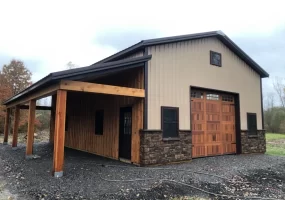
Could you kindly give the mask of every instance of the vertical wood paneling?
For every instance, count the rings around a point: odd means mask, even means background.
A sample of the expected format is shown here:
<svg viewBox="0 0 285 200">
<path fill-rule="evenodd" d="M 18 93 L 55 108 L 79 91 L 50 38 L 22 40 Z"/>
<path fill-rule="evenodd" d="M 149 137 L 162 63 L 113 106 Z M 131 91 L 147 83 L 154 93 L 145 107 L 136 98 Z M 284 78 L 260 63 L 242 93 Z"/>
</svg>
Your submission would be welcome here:
<svg viewBox="0 0 285 200">
<path fill-rule="evenodd" d="M 139 130 L 143 128 L 143 99 L 139 98 L 100 94 L 77 92 L 69 92 L 67 100 L 67 108 L 68 130 L 66 131 L 65 146 L 107 157 L 118 159 L 119 151 L 119 117 L 120 107 L 133 106 L 132 113 L 133 118 L 132 125 L 132 154 L 131 161 L 135 163 L 139 163 Z M 134 68 L 136 69 L 127 70 L 122 73 L 102 78 L 93 81 L 91 82 L 114 85 L 137 88 L 144 88 L 143 75 L 143 68 Z M 104 109 L 103 135 L 95 135 L 95 114 L 96 110 L 100 110 Z"/>
<path fill-rule="evenodd" d="M 257 113 L 257 121 L 258 129 L 262 129 L 260 82 L 260 76 L 251 68 L 220 41 L 216 38 L 207 38 L 203 39 L 152 46 L 148 48 L 148 54 L 152 55 L 152 59 L 148 62 L 148 106 L 148 129 L 161 129 L 161 125 L 160 106 L 171 106 L 180 108 L 179 116 L 180 124 L 179 122 L 180 129 L 190 129 L 190 124 L 191 118 L 190 114 L 189 91 L 190 85 L 193 86 L 208 88 L 224 91 L 239 93 L 240 97 L 241 129 L 247 129 L 246 112 Z M 218 52 L 222 54 L 222 67 L 217 67 L 210 64 L 210 50 Z"/>
<path fill-rule="evenodd" d="M 20 110 L 19 106 L 16 106 L 15 108 L 14 121 L 13 132 L 12 147 L 17 147 L 18 137 L 18 131 L 20 116 Z"/>
</svg>

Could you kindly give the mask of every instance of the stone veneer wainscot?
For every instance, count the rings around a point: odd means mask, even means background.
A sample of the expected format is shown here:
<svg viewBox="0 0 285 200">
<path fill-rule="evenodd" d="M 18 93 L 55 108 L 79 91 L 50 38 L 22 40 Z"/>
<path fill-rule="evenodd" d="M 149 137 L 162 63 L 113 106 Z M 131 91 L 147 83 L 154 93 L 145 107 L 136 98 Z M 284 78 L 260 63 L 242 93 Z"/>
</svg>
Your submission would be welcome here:
<svg viewBox="0 0 285 200">
<path fill-rule="evenodd" d="M 140 130 L 140 155 L 141 165 L 145 165 L 164 164 L 176 162 L 187 161 L 192 159 L 192 138 L 190 130 L 180 130 L 178 138 L 165 139 L 161 136 L 163 135 L 161 130 Z"/>
<path fill-rule="evenodd" d="M 241 146 L 242 154 L 253 153 L 265 153 L 266 151 L 266 145 L 265 130 L 259 130 L 257 131 L 257 135 L 254 136 L 248 135 L 248 131 L 246 130 L 241 130 Z"/>
</svg>

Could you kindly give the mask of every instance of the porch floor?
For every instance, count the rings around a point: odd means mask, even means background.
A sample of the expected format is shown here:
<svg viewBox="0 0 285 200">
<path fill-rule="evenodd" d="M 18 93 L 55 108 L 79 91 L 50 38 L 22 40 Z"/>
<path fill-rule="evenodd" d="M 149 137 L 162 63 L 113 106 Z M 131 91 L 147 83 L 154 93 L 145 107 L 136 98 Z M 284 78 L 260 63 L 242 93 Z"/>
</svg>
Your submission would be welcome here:
<svg viewBox="0 0 285 200">
<path fill-rule="evenodd" d="M 202 192 L 186 186 L 172 182 L 162 181 L 160 180 L 172 180 L 188 184 L 212 192 L 230 195 L 239 195 L 257 196 L 279 198 L 283 199 L 285 196 L 285 157 L 281 157 L 264 155 L 237 155 L 212 157 L 208 158 L 195 159 L 191 162 L 187 163 L 155 167 L 151 169 L 147 168 L 141 168 L 128 164 L 87 153 L 65 148 L 65 157 L 64 176 L 58 179 L 51 176 L 52 157 L 53 149 L 52 145 L 45 143 L 34 144 L 34 151 L 40 158 L 29 160 L 24 160 L 25 150 L 24 144 L 16 150 L 12 150 L 11 146 L 4 145 L 0 144 L 0 198 L 8 192 L 19 199 L 134 199 L 168 199 L 172 196 L 189 196 L 210 197 Z M 212 176 L 208 176 L 201 174 L 193 174 L 180 170 L 184 170 L 199 171 L 221 176 L 233 180 L 231 181 Z M 146 178 L 153 178 L 147 181 L 111 182 L 102 179 L 117 180 L 127 180 L 144 179 Z M 116 165 L 116 167 L 112 166 L 107 165 Z"/>
</svg>

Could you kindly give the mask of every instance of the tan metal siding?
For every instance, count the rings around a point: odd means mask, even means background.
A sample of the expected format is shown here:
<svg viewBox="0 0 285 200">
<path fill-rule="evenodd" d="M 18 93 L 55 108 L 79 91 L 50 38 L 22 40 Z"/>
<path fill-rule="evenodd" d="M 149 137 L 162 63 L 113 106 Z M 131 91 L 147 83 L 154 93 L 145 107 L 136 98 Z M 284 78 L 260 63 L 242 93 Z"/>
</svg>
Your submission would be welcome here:
<svg viewBox="0 0 285 200">
<path fill-rule="evenodd" d="M 262 129 L 261 103 L 260 84 L 260 76 L 216 38 L 207 38 L 203 39 L 153 46 L 148 48 L 148 53 L 153 58 L 149 61 L 148 78 L 148 129 L 161 129 L 161 119 L 160 106 L 168 106 L 179 107 L 179 118 L 180 120 L 179 129 L 190 129 L 190 109 L 189 86 L 195 86 L 233 92 L 240 94 L 241 129 L 247 129 L 247 123 L 246 112 L 257 113 L 257 123 L 258 129 Z M 210 64 L 210 50 L 216 51 L 222 54 L 222 67 L 217 67 Z"/>
</svg>

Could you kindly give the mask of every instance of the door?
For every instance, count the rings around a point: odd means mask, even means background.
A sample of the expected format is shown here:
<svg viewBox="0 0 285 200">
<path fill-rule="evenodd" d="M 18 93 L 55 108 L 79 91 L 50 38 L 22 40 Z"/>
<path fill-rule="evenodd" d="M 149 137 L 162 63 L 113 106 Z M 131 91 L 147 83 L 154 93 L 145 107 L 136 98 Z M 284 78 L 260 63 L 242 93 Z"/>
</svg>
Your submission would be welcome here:
<svg viewBox="0 0 285 200">
<path fill-rule="evenodd" d="M 120 117 L 119 122 L 120 120 L 119 129 L 119 156 L 120 158 L 131 159 L 131 153 L 132 127 L 132 107 L 125 107 L 120 109 Z"/>
<path fill-rule="evenodd" d="M 226 94 L 207 91 L 199 91 L 193 90 L 191 93 L 191 113 L 192 141 L 192 158 L 201 157 L 236 153 L 236 140 L 235 117 L 235 109 L 234 96 Z"/>
</svg>

